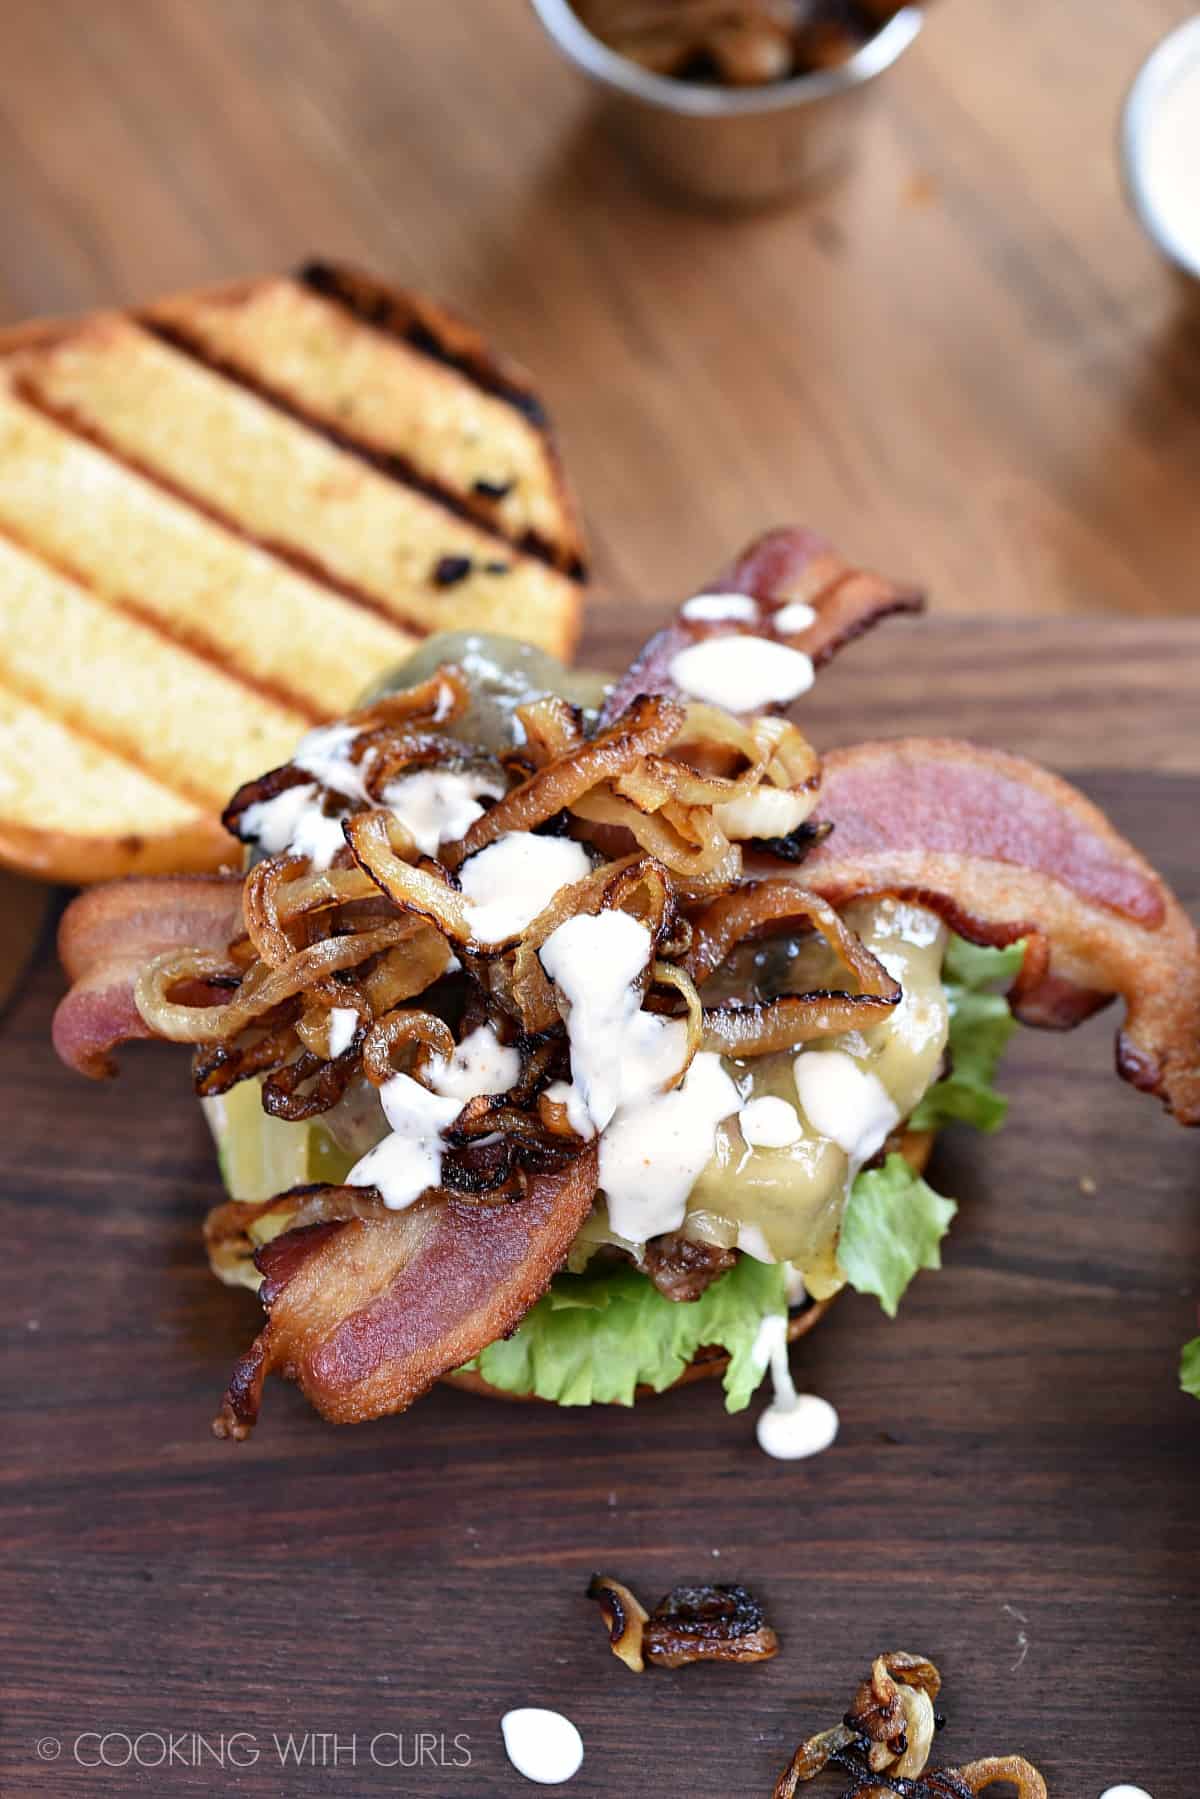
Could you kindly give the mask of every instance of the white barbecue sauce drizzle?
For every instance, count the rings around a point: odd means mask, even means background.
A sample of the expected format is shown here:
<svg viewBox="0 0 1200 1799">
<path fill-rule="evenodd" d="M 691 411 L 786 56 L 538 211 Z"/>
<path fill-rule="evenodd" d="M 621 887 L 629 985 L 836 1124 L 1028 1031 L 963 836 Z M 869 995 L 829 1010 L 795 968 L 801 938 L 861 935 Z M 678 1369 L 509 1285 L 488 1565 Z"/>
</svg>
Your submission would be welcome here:
<svg viewBox="0 0 1200 1799">
<path fill-rule="evenodd" d="M 588 875 L 592 865 L 583 846 L 572 839 L 517 831 L 506 833 L 467 859 L 458 873 L 472 935 L 483 944 L 499 944 L 523 931 L 563 888 Z"/>
<path fill-rule="evenodd" d="M 521 1070 L 521 1057 L 517 1048 L 503 1045 L 491 1024 L 483 1024 L 464 1037 L 448 1060 L 437 1058 L 431 1060 L 426 1077 L 434 1091 L 443 1096 L 458 1099 L 462 1105 L 473 1097 L 505 1093 L 517 1084 Z"/>
<path fill-rule="evenodd" d="M 371 760 L 354 761 L 350 751 L 362 732 L 357 726 L 333 725 L 309 732 L 300 742 L 291 760 L 294 766 L 316 778 L 246 807 L 240 822 L 241 833 L 271 855 L 287 852 L 308 857 L 314 870 L 326 870 L 344 843 L 341 813 L 331 816 L 325 809 L 325 792 L 348 802 L 374 804 L 366 786 Z M 501 798 L 506 786 L 499 776 L 479 768 L 458 770 L 431 768 L 397 776 L 382 789 L 381 802 L 405 826 L 422 854 L 433 855 L 441 844 L 461 837 L 482 812 L 481 798 Z"/>
<path fill-rule="evenodd" d="M 390 1132 L 357 1162 L 346 1177 L 347 1185 L 376 1186 L 386 1207 L 399 1211 L 413 1204 L 427 1188 L 439 1185 L 444 1144 L 442 1133 L 461 1112 L 463 1101 L 458 1098 L 439 1095 L 404 1073 L 393 1075 L 378 1091 Z"/>
<path fill-rule="evenodd" d="M 671 660 L 669 672 L 672 683 L 685 694 L 740 715 L 764 711 L 773 706 L 787 704 L 813 686 L 814 665 L 808 656 L 774 640 L 747 634 L 724 634 L 707 637 L 680 650 Z"/>
<path fill-rule="evenodd" d="M 813 607 L 804 602 L 795 601 L 787 604 L 772 614 L 770 621 L 774 630 L 784 636 L 798 635 L 812 626 L 816 621 L 817 615 Z"/>
<path fill-rule="evenodd" d="M 739 1092 L 714 1052 L 697 1053 L 683 1079 L 674 1086 L 686 1053 L 687 1024 L 642 1011 L 639 981 L 654 948 L 648 927 L 628 914 L 612 910 L 568 920 L 551 934 L 539 953 L 542 964 L 566 1002 L 572 1082 L 551 1087 L 550 1097 L 565 1102 L 572 1127 L 587 1138 L 601 1132 L 599 1174 L 613 1232 L 638 1244 L 679 1226 L 685 1215 L 687 1198 L 698 1175 L 714 1153 L 718 1124 L 740 1108 Z"/>
<path fill-rule="evenodd" d="M 829 1402 L 815 1395 L 797 1393 L 792 1380 L 788 1359 L 787 1318 L 785 1314 L 769 1314 L 761 1323 L 752 1353 L 760 1368 L 770 1366 L 775 1396 L 756 1421 L 756 1435 L 760 1448 L 774 1459 L 805 1459 L 830 1447 L 837 1436 L 839 1422 L 836 1410 Z"/>
<path fill-rule="evenodd" d="M 681 616 L 691 622 L 722 622 L 727 621 L 756 622 L 760 614 L 758 602 L 751 596 L 741 594 L 713 592 L 695 596 L 684 603 L 681 609 Z"/>
<path fill-rule="evenodd" d="M 407 830 L 422 853 L 432 857 L 441 844 L 460 839 L 485 809 L 478 803 L 481 798 L 501 798 L 505 789 L 500 777 L 482 770 L 457 770 L 430 768 L 399 776 L 385 785 L 380 796 L 383 803 Z"/>
</svg>

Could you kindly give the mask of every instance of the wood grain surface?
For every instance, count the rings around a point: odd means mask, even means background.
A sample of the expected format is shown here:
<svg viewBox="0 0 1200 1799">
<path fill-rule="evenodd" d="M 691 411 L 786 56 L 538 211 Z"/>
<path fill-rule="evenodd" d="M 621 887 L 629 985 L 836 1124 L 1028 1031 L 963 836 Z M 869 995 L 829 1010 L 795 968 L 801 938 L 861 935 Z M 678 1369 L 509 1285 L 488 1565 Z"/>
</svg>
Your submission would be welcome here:
<svg viewBox="0 0 1200 1799">
<path fill-rule="evenodd" d="M 0 1118 L 5 1149 L 0 1527 L 1 1793 L 14 1799 L 150 1794 L 512 1796 L 529 1790 L 503 1759 L 497 1720 L 511 1705 L 550 1704 L 577 1720 L 588 1754 L 571 1793 L 765 1799 L 799 1736 L 837 1719 L 871 1653 L 895 1645 L 929 1652 L 946 1671 L 944 1760 L 1015 1749 L 1042 1765 L 1056 1799 L 1090 1799 L 1119 1777 L 1169 1799 L 1193 1793 L 1200 1721 L 1191 1675 L 1198 1616 L 1200 1408 L 1175 1390 L 1177 1348 L 1195 1328 L 1200 1245 L 1200 1143 L 1111 1076 L 1111 1014 L 1070 1037 L 1020 1033 L 1007 1062 L 1010 1125 L 991 1141 L 953 1130 L 939 1143 L 931 1179 L 962 1202 L 940 1274 L 920 1276 L 891 1325 L 871 1301 L 848 1295 L 794 1357 L 799 1383 L 834 1400 L 843 1421 L 837 1446 L 809 1464 L 771 1464 L 754 1446 L 752 1411 L 728 1418 L 717 1389 L 693 1387 L 628 1411 L 505 1406 L 439 1390 L 404 1418 L 336 1431 L 277 1382 L 255 1439 L 240 1448 L 212 1440 L 206 1428 L 232 1359 L 257 1324 L 254 1300 L 216 1285 L 205 1267 L 197 1225 L 216 1192 L 215 1168 L 181 1054 L 139 1046 L 115 1085 L 92 1086 L 55 1064 L 46 1033 L 62 980 L 46 955 L 0 1026 Z M 818 738 L 910 729 L 914 719 L 1056 756 L 1200 910 L 1195 844 L 1197 747 L 1186 695 L 1200 628 L 1124 626 L 1109 648 L 1090 626 L 898 624 L 823 677 L 805 712 Z M 582 1588 L 594 1567 L 621 1574 L 651 1601 L 680 1579 L 741 1579 L 764 1599 L 784 1645 L 762 1668 L 631 1675 L 611 1657 Z M 175 1733 L 174 1766 L 97 1769 L 98 1736 L 118 1763 L 139 1733 L 144 1763 Z M 1086 709 L 1091 737 L 1053 726 L 1063 708 Z"/>
<path fill-rule="evenodd" d="M 765 526 L 804 514 L 869 561 L 921 571 L 945 610 L 1178 614 L 1199 609 L 1200 309 L 1144 239 L 1121 195 L 1114 143 L 1121 97 L 1150 46 L 1192 9 L 1185 0 L 949 0 L 932 11 L 919 43 L 881 85 L 852 178 L 804 207 L 730 221 L 662 207 L 606 138 L 591 101 L 520 0 L 275 0 L 6 0 L 0 113 L 0 321 L 85 308 L 290 264 L 313 252 L 355 259 L 461 307 L 535 370 L 561 427 L 592 535 L 601 597 L 667 595 L 678 581 L 682 547 L 704 568 Z"/>
</svg>

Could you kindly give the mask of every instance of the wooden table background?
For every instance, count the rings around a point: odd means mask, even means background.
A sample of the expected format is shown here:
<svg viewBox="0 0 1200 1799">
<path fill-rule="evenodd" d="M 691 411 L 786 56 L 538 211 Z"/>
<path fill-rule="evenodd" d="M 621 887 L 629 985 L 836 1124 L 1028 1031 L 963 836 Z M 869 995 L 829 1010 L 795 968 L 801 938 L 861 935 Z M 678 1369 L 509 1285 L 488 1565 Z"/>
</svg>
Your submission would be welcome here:
<svg viewBox="0 0 1200 1799">
<path fill-rule="evenodd" d="M 1200 610 L 1200 310 L 1142 237 L 1120 194 L 1114 146 L 1121 96 L 1151 44 L 1193 8 L 1180 0 L 942 0 L 913 51 L 885 81 L 851 181 L 809 208 L 732 221 L 668 211 L 640 189 L 522 0 L 5 0 L 0 60 L 0 320 L 96 305 L 295 262 L 312 251 L 351 258 L 456 303 L 535 369 L 561 427 L 594 542 L 601 594 L 640 598 L 677 592 L 765 525 L 801 518 L 823 526 L 856 555 L 928 582 L 943 610 L 1180 612 Z"/>
<path fill-rule="evenodd" d="M 896 1645 L 930 1652 L 947 1672 L 944 1760 L 1020 1749 L 1044 1767 L 1054 1799 L 1091 1799 L 1120 1777 L 1163 1799 L 1192 1799 L 1200 1756 L 1200 1712 L 1191 1671 L 1200 1628 L 1200 1406 L 1176 1390 L 1178 1346 L 1195 1328 L 1200 1249 L 1200 1143 L 1111 1076 L 1111 1013 L 1070 1037 L 1020 1032 L 1006 1064 L 1012 1119 L 993 1140 L 954 1130 L 939 1143 L 931 1179 L 962 1202 L 940 1274 L 919 1277 L 891 1325 L 872 1301 L 848 1295 L 794 1357 L 799 1382 L 838 1405 L 839 1443 L 809 1464 L 773 1464 L 754 1447 L 752 1411 L 727 1418 L 715 1388 L 690 1388 L 629 1411 L 507 1407 L 440 1390 L 403 1418 L 338 1431 L 318 1421 L 294 1390 L 273 1382 L 258 1434 L 242 1447 L 214 1442 L 206 1427 L 232 1361 L 257 1323 L 253 1299 L 219 1287 L 204 1266 L 198 1222 L 217 1190 L 213 1159 L 180 1053 L 138 1045 L 115 1086 L 88 1084 L 55 1063 L 46 1034 L 61 982 L 48 946 L 0 1026 L 0 1319 L 0 1593 L 0 1792 L 10 1799 L 393 1793 L 409 1799 L 515 1799 L 530 1790 L 503 1760 L 497 1719 L 512 1704 L 548 1704 L 576 1718 L 588 1749 L 571 1794 L 764 1799 L 800 1735 L 839 1716 L 869 1655 Z M 1200 621 L 1118 621 L 1102 635 L 1083 621 L 899 621 L 846 654 L 803 703 L 818 743 L 924 727 L 1030 749 L 1076 774 L 1200 914 L 1194 715 Z M 765 1600 L 784 1644 L 764 1668 L 631 1675 L 610 1656 L 582 1586 L 596 1566 L 622 1575 L 651 1601 L 679 1579 L 742 1579 Z M 182 1761 L 166 1770 L 100 1772 L 75 1760 L 81 1733 L 128 1735 L 180 1734 Z M 387 1771 L 369 1760 L 375 1736 L 468 1735 L 472 1768 Z M 358 1762 L 281 1768 L 274 1738 L 356 1737 Z M 194 1765 L 196 1730 L 211 1742 L 240 1731 L 259 1759 L 234 1770 Z M 594 634 L 599 656 L 628 652 L 607 623 Z"/>
</svg>

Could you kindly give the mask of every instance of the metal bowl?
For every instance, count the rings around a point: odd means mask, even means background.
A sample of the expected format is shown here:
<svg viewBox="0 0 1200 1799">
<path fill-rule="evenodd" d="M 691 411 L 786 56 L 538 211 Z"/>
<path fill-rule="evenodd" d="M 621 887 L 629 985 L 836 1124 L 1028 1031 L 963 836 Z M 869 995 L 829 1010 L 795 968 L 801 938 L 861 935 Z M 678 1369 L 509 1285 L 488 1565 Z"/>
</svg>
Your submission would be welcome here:
<svg viewBox="0 0 1200 1799">
<path fill-rule="evenodd" d="M 922 10 L 908 5 L 850 59 L 838 67 L 752 88 L 736 88 L 687 82 L 654 74 L 608 48 L 583 25 L 567 0 L 532 0 L 533 9 L 560 52 L 602 93 L 613 128 L 647 170 L 676 198 L 713 207 L 744 208 L 782 200 L 828 179 L 848 158 L 859 113 L 872 83 L 898 60 L 922 27 Z"/>
<path fill-rule="evenodd" d="M 1155 48 L 1134 79 L 1123 108 L 1119 148 L 1123 175 L 1130 201 L 1145 231 L 1174 266 L 1193 278 L 1200 279 L 1200 225 L 1190 242 L 1185 241 L 1174 222 L 1165 216 L 1147 178 L 1147 157 L 1149 138 L 1155 116 L 1171 88 L 1187 68 L 1200 63 L 1200 15 L 1179 25 Z"/>
</svg>

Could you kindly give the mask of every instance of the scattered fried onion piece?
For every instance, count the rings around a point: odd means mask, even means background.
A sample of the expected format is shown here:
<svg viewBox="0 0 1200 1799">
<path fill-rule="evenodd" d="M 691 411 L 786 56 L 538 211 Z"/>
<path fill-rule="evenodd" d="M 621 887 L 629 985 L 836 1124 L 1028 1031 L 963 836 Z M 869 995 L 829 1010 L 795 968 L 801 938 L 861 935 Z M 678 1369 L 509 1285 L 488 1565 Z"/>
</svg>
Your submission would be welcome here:
<svg viewBox="0 0 1200 1799">
<path fill-rule="evenodd" d="M 978 1795 L 997 1783 L 1009 1783 L 1017 1788 L 1017 1799 L 1047 1799 L 1046 1783 L 1038 1770 L 1021 1756 L 982 1758 L 954 1771 L 963 1782 L 971 1795 Z"/>
<path fill-rule="evenodd" d="M 639 1673 L 644 1670 L 643 1631 L 648 1618 L 646 1610 L 628 1588 L 613 1577 L 597 1573 L 593 1575 L 587 1589 L 587 1597 L 598 1602 L 607 1629 L 613 1654 L 633 1671 Z"/>
<path fill-rule="evenodd" d="M 905 1799 L 971 1799 L 997 1782 L 1012 1782 L 1018 1789 L 1018 1799 L 1047 1799 L 1043 1777 L 1023 1758 L 1011 1756 L 978 1760 L 962 1768 L 929 1769 L 927 1763 L 935 1731 L 945 1722 L 932 1709 L 941 1686 L 941 1675 L 927 1657 L 899 1651 L 878 1655 L 841 1723 L 802 1742 L 776 1784 L 772 1799 L 793 1799 L 798 1785 L 814 1779 L 825 1770 L 837 1770 L 850 1778 L 842 1799 L 872 1799 L 889 1794 L 905 1795 Z"/>
<path fill-rule="evenodd" d="M 695 1662 L 756 1662 L 772 1658 L 780 1647 L 774 1631 L 766 1622 L 761 1604 L 742 1585 L 680 1585 L 672 1589 L 655 1607 L 643 1631 L 643 1652 L 648 1663 L 673 1669 Z"/>
<path fill-rule="evenodd" d="M 648 1615 L 630 1589 L 610 1576 L 593 1574 L 586 1596 L 600 1603 L 614 1654 L 637 1673 L 647 1664 L 673 1669 L 697 1662 L 751 1663 L 771 1659 L 779 1650 L 779 1642 L 758 1601 L 741 1585 L 676 1585 Z"/>
<path fill-rule="evenodd" d="M 920 1776 L 928 1759 L 935 1727 L 932 1701 L 940 1689 L 940 1674 L 926 1659 L 902 1651 L 876 1657 L 869 1677 L 859 1687 L 849 1712 L 857 1733 L 869 1739 L 868 1764 L 873 1772 L 891 1771 L 897 1777 Z"/>
</svg>

